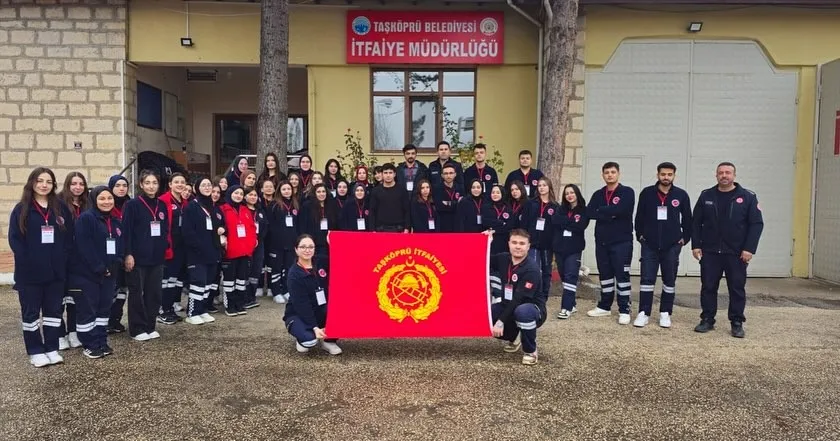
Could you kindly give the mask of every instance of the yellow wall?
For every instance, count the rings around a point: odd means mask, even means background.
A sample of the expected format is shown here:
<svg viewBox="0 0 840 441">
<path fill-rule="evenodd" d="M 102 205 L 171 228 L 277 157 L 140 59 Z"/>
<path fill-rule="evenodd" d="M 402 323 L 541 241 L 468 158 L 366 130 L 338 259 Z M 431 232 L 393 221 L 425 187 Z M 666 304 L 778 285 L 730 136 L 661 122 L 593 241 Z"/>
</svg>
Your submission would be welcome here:
<svg viewBox="0 0 840 441">
<path fill-rule="evenodd" d="M 682 38 L 716 40 L 734 39 L 755 41 L 763 47 L 771 60 L 780 68 L 799 72 L 799 91 L 794 198 L 793 236 L 794 240 L 793 275 L 807 277 L 810 255 L 809 248 L 810 204 L 815 115 L 814 110 L 816 95 L 816 65 L 840 58 L 840 11 L 759 7 L 724 10 L 717 8 L 689 13 L 671 11 L 665 12 L 638 11 L 609 7 L 587 7 L 585 61 L 589 69 L 604 66 L 623 40 L 630 39 Z M 685 30 L 691 20 L 704 22 L 702 32 L 693 35 Z"/>
</svg>

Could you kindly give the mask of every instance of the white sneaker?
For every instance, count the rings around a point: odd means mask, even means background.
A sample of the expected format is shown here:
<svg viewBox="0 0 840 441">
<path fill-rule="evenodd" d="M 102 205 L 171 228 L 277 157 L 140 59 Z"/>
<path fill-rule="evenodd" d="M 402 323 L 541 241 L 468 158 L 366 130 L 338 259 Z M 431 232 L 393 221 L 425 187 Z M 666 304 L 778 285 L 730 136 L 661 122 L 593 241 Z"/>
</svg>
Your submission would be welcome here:
<svg viewBox="0 0 840 441">
<path fill-rule="evenodd" d="M 272 289 L 269 288 L 267 291 L 267 292 L 266 296 L 271 297 L 273 297 L 273 294 Z"/>
<path fill-rule="evenodd" d="M 631 320 L 631 316 L 629 313 L 625 314 L 620 313 L 619 316 L 618 323 L 621 325 L 625 325 L 630 324 Z"/>
<path fill-rule="evenodd" d="M 148 334 L 148 335 L 150 339 L 155 339 L 160 338 L 160 334 L 156 331 L 154 331 Z"/>
<path fill-rule="evenodd" d="M 70 332 L 67 338 L 69 342 L 70 347 L 73 348 L 77 348 L 82 346 L 82 344 L 78 337 L 78 336 L 77 332 Z"/>
<path fill-rule="evenodd" d="M 205 323 L 201 316 L 190 316 L 184 319 L 185 323 L 193 325 L 201 325 Z"/>
<path fill-rule="evenodd" d="M 587 312 L 588 317 L 606 317 L 611 315 L 611 311 L 609 310 L 604 310 L 600 308 L 597 307 Z"/>
<path fill-rule="evenodd" d="M 205 322 L 203 323 L 211 323 L 216 321 L 216 320 L 213 316 L 208 313 L 205 313 L 200 315 L 201 319 Z"/>
<path fill-rule="evenodd" d="M 41 353 L 41 354 L 30 355 L 30 362 L 33 366 L 38 367 L 42 367 L 46 366 L 50 364 L 50 360 L 45 354 Z"/>
<path fill-rule="evenodd" d="M 660 312 L 660 317 L 659 326 L 663 328 L 670 328 L 671 326 L 671 318 L 669 313 L 665 312 Z"/>
<path fill-rule="evenodd" d="M 639 312 L 634 322 L 633 321 L 633 326 L 636 327 L 642 328 L 646 326 L 649 322 L 649 318 L 646 314 L 645 312 Z"/>
<path fill-rule="evenodd" d="M 504 352 L 511 353 L 517 352 L 520 348 L 521 347 L 521 343 L 520 334 L 518 333 L 514 341 L 512 342 L 508 342 L 504 345 L 503 350 Z"/>
<path fill-rule="evenodd" d="M 176 302 L 174 303 L 173 304 L 173 308 L 175 312 L 180 312 L 184 310 L 183 306 L 179 303 L 181 302 Z"/>
<path fill-rule="evenodd" d="M 522 362 L 523 365 L 536 365 L 538 362 L 538 353 L 535 351 L 534 353 L 528 354 L 527 353 L 523 355 Z"/>
<path fill-rule="evenodd" d="M 64 361 L 63 357 L 56 351 L 52 351 L 45 354 L 49 361 L 49 364 L 53 365 L 63 363 Z"/>
<path fill-rule="evenodd" d="M 70 348 L 70 346 L 69 341 L 67 337 L 60 337 L 59 340 L 59 350 L 66 350 Z"/>
<path fill-rule="evenodd" d="M 272 298 L 274 298 L 274 302 L 278 304 L 285 304 L 287 300 L 286 299 L 284 295 L 277 295 Z"/>
<path fill-rule="evenodd" d="M 298 342 L 296 342 L 296 348 L 297 352 L 302 353 L 307 353 L 309 350 L 309 348 L 303 346 Z"/>
<path fill-rule="evenodd" d="M 146 333 L 142 333 L 132 337 L 135 341 L 137 341 L 144 342 L 150 340 L 151 337 Z"/>
<path fill-rule="evenodd" d="M 284 294 L 284 297 L 286 301 L 289 301 L 290 297 L 290 292 L 289 294 L 288 292 Z"/>
<path fill-rule="evenodd" d="M 573 313 L 577 312 L 576 308 L 572 308 L 574 309 L 572 310 L 561 309 L 557 316 L 558 319 L 563 319 L 563 320 L 571 318 L 571 317 Z"/>
<path fill-rule="evenodd" d="M 322 348 L 326 351 L 331 355 L 339 355 L 343 352 L 341 348 L 335 343 L 331 342 L 325 342 L 327 341 L 323 342 L 322 343 Z"/>
<path fill-rule="evenodd" d="M 255 293 L 255 297 L 261 297 L 264 295 L 263 288 L 256 288 Z"/>
</svg>

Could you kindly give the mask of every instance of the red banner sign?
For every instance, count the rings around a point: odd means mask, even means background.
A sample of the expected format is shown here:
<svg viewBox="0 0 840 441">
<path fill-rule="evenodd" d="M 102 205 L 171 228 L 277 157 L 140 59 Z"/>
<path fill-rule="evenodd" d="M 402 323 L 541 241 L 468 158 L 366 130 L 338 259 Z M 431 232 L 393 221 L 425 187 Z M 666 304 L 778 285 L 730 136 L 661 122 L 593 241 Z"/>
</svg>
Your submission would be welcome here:
<svg viewBox="0 0 840 441">
<path fill-rule="evenodd" d="M 504 41 L 503 12 L 455 11 L 440 12 L 430 11 L 347 11 L 347 63 L 398 64 L 503 64 L 503 45 Z"/>
<path fill-rule="evenodd" d="M 835 134 L 834 155 L 836 156 L 840 156 L 840 110 L 836 111 L 835 128 Z"/>
</svg>

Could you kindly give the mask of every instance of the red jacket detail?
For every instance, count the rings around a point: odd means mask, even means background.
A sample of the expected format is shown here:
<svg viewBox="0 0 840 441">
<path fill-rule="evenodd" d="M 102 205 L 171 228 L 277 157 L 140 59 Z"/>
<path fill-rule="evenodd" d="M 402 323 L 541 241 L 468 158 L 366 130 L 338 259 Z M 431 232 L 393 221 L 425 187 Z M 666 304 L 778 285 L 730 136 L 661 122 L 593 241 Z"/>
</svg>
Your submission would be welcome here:
<svg viewBox="0 0 840 441">
<path fill-rule="evenodd" d="M 169 225 L 167 239 L 168 245 L 165 255 L 165 260 L 170 260 L 174 258 L 172 235 L 173 225 L 172 227 L 173 215 L 172 204 L 176 203 L 172 195 L 172 191 L 169 191 L 159 197 L 159 199 L 166 204 L 167 212 L 167 220 Z M 181 208 L 181 216 L 183 216 L 183 212 L 189 202 L 182 199 Z"/>
<path fill-rule="evenodd" d="M 243 202 L 240 206 L 238 212 L 230 205 L 226 203 L 219 206 L 224 217 L 227 240 L 227 246 L 225 252 L 225 259 L 233 259 L 241 257 L 251 257 L 257 245 L 257 237 L 256 228 L 253 216 L 251 212 Z M 245 231 L 245 237 L 238 237 L 238 226 L 243 224 Z"/>
</svg>

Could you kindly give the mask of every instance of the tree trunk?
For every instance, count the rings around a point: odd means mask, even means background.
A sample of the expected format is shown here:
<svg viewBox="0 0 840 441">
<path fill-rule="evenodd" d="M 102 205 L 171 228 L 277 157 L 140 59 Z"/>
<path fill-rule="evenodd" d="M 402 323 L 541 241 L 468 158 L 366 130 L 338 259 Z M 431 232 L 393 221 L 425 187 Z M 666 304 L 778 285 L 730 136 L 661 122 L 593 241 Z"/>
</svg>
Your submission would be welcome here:
<svg viewBox="0 0 840 441">
<path fill-rule="evenodd" d="M 275 152 L 278 157 L 278 170 L 287 171 L 287 159 L 288 137 L 287 131 L 288 117 L 288 69 L 289 35 L 289 0 L 262 0 L 261 5 L 260 73 L 259 106 L 257 137 L 257 173 L 261 172 L 264 165 L 263 159 L 268 152 Z"/>
<path fill-rule="evenodd" d="M 545 31 L 545 52 L 542 105 L 538 160 L 539 166 L 546 176 L 556 185 L 561 184 L 561 176 L 564 160 L 565 140 L 569 125 L 568 118 L 570 97 L 573 93 L 573 75 L 575 64 L 575 47 L 577 32 L 578 0 L 543 0 L 546 5 L 544 23 Z"/>
</svg>

